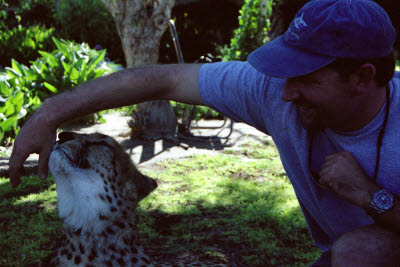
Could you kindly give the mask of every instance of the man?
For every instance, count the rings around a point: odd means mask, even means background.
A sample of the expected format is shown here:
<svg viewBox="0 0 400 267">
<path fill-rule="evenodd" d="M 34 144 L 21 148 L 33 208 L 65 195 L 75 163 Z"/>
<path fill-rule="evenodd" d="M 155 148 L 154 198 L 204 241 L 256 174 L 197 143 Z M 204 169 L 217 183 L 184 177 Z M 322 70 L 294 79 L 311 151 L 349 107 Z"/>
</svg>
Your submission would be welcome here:
<svg viewBox="0 0 400 267">
<path fill-rule="evenodd" d="M 396 34 L 387 15 L 380 6 L 369 0 L 318 0 L 309 2 L 299 12 L 284 35 L 256 50 L 249 57 L 247 62 L 238 62 L 192 65 L 151 66 L 125 70 L 87 83 L 66 93 L 48 99 L 20 131 L 16 139 L 10 163 L 10 175 L 13 186 L 18 185 L 23 163 L 30 153 L 40 153 L 39 166 L 39 176 L 45 179 L 47 175 L 47 163 L 55 138 L 57 126 L 65 120 L 100 110 L 156 99 L 167 99 L 200 105 L 207 105 L 239 121 L 243 121 L 272 136 L 279 150 L 284 167 L 294 188 L 314 241 L 325 252 L 313 266 L 389 266 L 398 265 L 400 261 L 400 150 L 399 75 L 394 73 L 393 45 Z"/>
</svg>

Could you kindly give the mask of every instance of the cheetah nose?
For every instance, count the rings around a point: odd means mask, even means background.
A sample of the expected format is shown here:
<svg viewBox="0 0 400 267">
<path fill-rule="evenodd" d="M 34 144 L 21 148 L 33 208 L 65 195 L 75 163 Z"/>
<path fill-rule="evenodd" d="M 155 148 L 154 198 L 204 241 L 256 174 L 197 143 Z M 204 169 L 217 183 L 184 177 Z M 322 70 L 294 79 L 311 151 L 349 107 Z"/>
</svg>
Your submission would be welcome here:
<svg viewBox="0 0 400 267">
<path fill-rule="evenodd" d="M 74 139 L 74 137 L 75 133 L 73 132 L 61 132 L 60 134 L 59 132 L 58 139 L 59 137 L 58 143 L 61 144 Z"/>
</svg>

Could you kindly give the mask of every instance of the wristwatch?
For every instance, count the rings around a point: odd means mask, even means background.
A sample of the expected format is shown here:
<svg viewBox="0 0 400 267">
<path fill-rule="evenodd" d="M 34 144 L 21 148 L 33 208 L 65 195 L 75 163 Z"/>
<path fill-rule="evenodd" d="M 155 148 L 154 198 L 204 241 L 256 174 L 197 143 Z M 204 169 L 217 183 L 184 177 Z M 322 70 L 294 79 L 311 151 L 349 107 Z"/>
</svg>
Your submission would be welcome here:
<svg viewBox="0 0 400 267">
<path fill-rule="evenodd" d="M 367 214 L 374 218 L 375 217 L 384 213 L 391 209 L 393 207 L 394 199 L 394 195 L 384 189 L 383 189 L 373 193 L 372 194 L 371 201 L 367 210 Z"/>
</svg>

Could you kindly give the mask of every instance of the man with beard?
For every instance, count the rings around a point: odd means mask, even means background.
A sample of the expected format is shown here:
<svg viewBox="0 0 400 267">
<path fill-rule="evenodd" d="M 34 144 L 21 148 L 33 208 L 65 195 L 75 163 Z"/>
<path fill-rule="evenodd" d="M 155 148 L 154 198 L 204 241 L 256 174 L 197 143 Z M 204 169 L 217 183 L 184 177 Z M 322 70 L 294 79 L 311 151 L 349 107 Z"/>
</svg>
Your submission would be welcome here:
<svg viewBox="0 0 400 267">
<path fill-rule="evenodd" d="M 394 72 L 393 45 L 396 33 L 385 11 L 371 0 L 313 0 L 300 9 L 285 34 L 261 47 L 249 55 L 248 62 L 228 62 L 200 65 L 171 65 L 143 67 L 125 70 L 87 83 L 66 93 L 48 99 L 36 113 L 24 126 L 16 139 L 10 163 L 10 179 L 14 187 L 18 184 L 23 163 L 30 153 L 40 153 L 39 176 L 44 179 L 47 175 L 47 161 L 55 139 L 55 131 L 60 123 L 71 118 L 105 109 L 138 103 L 155 99 L 166 99 L 207 106 L 215 109 L 237 121 L 243 121 L 272 136 L 281 156 L 282 163 L 294 188 L 314 241 L 324 253 L 314 266 L 385 266 L 398 264 L 400 260 L 400 170 L 399 166 L 400 144 L 399 74 Z"/>
</svg>

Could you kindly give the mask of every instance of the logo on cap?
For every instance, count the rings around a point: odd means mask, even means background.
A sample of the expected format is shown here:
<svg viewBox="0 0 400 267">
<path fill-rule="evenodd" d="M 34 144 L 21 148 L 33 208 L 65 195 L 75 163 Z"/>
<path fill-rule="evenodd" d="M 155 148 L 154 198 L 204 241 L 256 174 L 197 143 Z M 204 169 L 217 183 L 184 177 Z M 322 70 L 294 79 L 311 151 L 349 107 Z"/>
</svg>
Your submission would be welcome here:
<svg viewBox="0 0 400 267">
<path fill-rule="evenodd" d="M 297 29 L 301 29 L 308 26 L 306 22 L 303 19 L 304 12 L 303 12 L 300 17 L 296 17 L 294 20 L 294 25 Z"/>
</svg>

